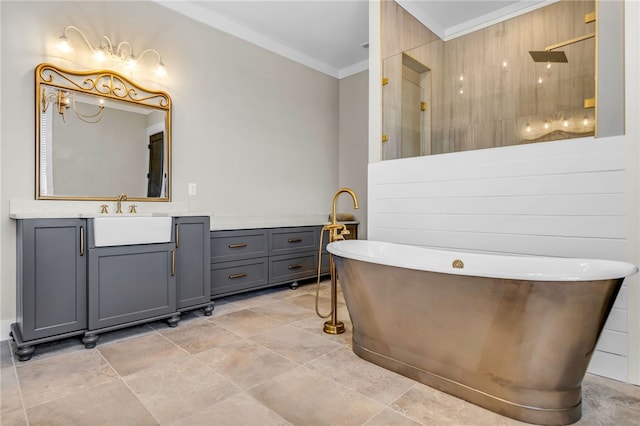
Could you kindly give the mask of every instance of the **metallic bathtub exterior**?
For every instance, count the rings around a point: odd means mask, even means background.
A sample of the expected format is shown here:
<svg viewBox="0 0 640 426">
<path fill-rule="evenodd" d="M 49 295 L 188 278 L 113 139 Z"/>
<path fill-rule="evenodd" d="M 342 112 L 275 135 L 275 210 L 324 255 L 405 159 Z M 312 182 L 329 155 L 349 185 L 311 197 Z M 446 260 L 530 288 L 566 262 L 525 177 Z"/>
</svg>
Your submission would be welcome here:
<svg viewBox="0 0 640 426">
<path fill-rule="evenodd" d="M 570 424 L 581 418 L 581 384 L 598 339 L 624 278 L 593 281 L 531 281 L 458 275 L 403 268 L 347 258 L 334 255 L 339 280 L 353 325 L 353 351 L 362 358 L 423 383 L 508 417 L 535 424 Z"/>
</svg>

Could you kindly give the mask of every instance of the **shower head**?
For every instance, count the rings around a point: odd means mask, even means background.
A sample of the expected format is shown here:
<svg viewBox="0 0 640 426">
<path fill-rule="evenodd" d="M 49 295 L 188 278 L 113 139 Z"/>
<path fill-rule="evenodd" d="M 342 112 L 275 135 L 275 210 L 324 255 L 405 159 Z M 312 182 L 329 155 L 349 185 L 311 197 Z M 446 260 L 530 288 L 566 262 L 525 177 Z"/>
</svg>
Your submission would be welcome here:
<svg viewBox="0 0 640 426">
<path fill-rule="evenodd" d="M 530 54 L 534 62 L 555 63 L 568 63 L 567 57 L 564 51 L 557 51 L 545 50 L 543 51 L 529 51 Z"/>
<path fill-rule="evenodd" d="M 530 54 L 534 62 L 557 63 L 568 63 L 568 60 L 564 51 L 556 51 L 554 50 L 563 47 L 585 40 L 596 37 L 594 32 L 580 36 L 545 47 L 545 51 L 529 51 Z"/>
</svg>

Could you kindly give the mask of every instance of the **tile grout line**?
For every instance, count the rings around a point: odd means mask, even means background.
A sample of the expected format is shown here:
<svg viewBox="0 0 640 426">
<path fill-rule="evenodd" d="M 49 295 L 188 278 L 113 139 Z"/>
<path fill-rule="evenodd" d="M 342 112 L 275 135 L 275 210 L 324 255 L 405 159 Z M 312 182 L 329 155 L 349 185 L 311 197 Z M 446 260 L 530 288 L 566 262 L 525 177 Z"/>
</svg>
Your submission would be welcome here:
<svg viewBox="0 0 640 426">
<path fill-rule="evenodd" d="M 123 377 L 102 353 L 97 347 L 95 348 L 102 358 L 112 369 L 116 374 L 118 378 L 131 393 L 136 399 L 140 404 L 147 412 L 157 423 L 158 425 L 162 424 L 160 422 L 147 407 L 134 391 Z M 111 343 L 116 343 L 115 341 Z M 153 330 L 153 328 L 149 327 L 150 328 Z M 124 339 L 127 340 L 129 339 Z"/>
<path fill-rule="evenodd" d="M 17 369 L 16 360 L 10 343 L 7 340 L 7 345 L 9 349 L 11 361 L 12 361 L 11 369 L 15 377 L 16 382 L 20 399 L 21 406 L 21 410 L 25 420 L 26 420 L 28 426 L 30 425 L 29 419 L 27 415 L 22 389 L 22 387 L 18 373 Z"/>
</svg>

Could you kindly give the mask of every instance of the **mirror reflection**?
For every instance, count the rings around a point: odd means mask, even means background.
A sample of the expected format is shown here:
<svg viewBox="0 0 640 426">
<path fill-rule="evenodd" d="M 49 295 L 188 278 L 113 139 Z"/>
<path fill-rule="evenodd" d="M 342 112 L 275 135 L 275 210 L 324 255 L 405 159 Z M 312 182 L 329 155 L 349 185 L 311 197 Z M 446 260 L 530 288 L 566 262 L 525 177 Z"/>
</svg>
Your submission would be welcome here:
<svg viewBox="0 0 640 426">
<path fill-rule="evenodd" d="M 170 105 L 164 93 L 159 100 L 153 98 L 153 92 L 146 93 L 122 77 L 109 73 L 96 73 L 93 78 L 82 75 L 79 81 L 51 78 L 62 71 L 48 69 L 45 81 L 38 85 L 38 199 L 112 199 L 122 192 L 126 193 L 130 200 L 168 201 L 170 192 Z"/>
</svg>

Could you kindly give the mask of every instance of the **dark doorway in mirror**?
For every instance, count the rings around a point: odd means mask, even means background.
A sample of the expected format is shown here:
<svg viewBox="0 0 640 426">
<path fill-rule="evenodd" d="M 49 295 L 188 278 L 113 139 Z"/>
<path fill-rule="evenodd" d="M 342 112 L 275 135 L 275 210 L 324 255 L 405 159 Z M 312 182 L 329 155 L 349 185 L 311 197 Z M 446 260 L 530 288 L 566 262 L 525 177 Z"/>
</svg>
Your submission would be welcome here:
<svg viewBox="0 0 640 426">
<path fill-rule="evenodd" d="M 163 166 L 164 160 L 163 156 L 164 150 L 164 132 L 159 132 L 149 136 L 149 143 L 148 147 L 149 151 L 149 171 L 147 175 L 148 183 L 147 197 L 161 197 L 162 193 L 163 173 Z"/>
</svg>

